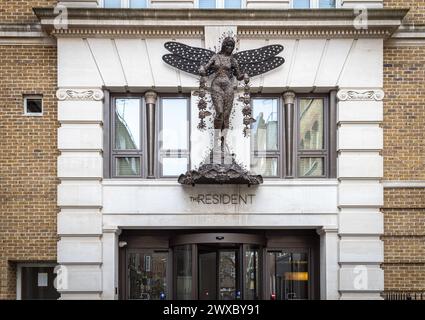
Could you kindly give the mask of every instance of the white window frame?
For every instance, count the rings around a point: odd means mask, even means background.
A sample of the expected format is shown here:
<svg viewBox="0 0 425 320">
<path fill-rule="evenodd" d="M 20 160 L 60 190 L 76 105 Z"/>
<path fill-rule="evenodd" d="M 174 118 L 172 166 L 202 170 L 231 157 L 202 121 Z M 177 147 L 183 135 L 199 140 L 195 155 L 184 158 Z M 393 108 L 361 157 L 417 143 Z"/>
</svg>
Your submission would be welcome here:
<svg viewBox="0 0 425 320">
<path fill-rule="evenodd" d="M 44 109 L 43 96 L 41 95 L 25 95 L 24 94 L 23 99 L 24 115 L 27 116 L 35 116 L 35 117 L 39 116 L 43 116 Z M 27 111 L 27 101 L 33 99 L 40 99 L 41 101 L 41 112 L 35 112 L 37 113 Z"/>
<path fill-rule="evenodd" d="M 216 9 L 224 9 L 225 0 L 216 0 Z M 241 0 L 241 9 L 244 8 L 246 8 L 246 0 Z M 199 0 L 195 0 L 194 4 L 195 8 L 199 8 Z"/>
<path fill-rule="evenodd" d="M 16 300 L 22 300 L 22 267 L 55 267 L 59 264 L 55 263 L 19 263 L 17 264 L 16 275 Z"/>
<path fill-rule="evenodd" d="M 130 3 L 130 0 L 120 0 L 121 2 L 121 8 L 131 8 L 129 7 Z M 105 8 L 104 5 L 104 0 L 100 0 L 99 5 L 100 8 Z M 151 0 L 146 0 L 147 5 L 146 8 L 150 8 L 151 6 Z"/>
<path fill-rule="evenodd" d="M 310 8 L 308 9 L 318 9 L 319 7 L 320 0 L 310 0 Z M 341 0 L 336 0 L 335 8 L 340 8 L 341 6 Z M 294 0 L 291 0 L 290 8 L 294 8 Z M 305 9 L 307 9 L 306 7 Z M 323 9 L 325 9 L 324 7 Z"/>
</svg>

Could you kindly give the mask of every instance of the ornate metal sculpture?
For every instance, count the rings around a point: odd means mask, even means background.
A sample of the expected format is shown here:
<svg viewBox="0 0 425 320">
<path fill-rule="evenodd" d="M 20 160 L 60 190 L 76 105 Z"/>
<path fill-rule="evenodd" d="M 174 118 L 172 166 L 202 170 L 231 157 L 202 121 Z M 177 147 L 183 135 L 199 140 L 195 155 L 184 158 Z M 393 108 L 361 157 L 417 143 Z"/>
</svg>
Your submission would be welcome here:
<svg viewBox="0 0 425 320">
<path fill-rule="evenodd" d="M 233 108 L 234 94 L 234 76 L 239 81 L 244 80 L 245 84 L 245 90 L 243 100 L 245 107 L 244 116 L 250 116 L 252 114 L 245 108 L 250 107 L 249 98 L 249 90 L 247 93 L 249 78 L 255 76 L 268 72 L 280 66 L 284 63 L 284 58 L 275 56 L 284 50 L 282 45 L 271 45 L 256 49 L 244 51 L 233 54 L 235 46 L 235 40 L 231 37 L 226 37 L 223 41 L 221 51 L 217 53 L 207 49 L 191 47 L 187 45 L 176 42 L 166 42 L 164 47 L 172 53 L 163 56 L 163 60 L 168 64 L 181 70 L 189 73 L 201 76 L 200 83 L 200 95 L 201 101 L 204 101 L 206 87 L 207 77 L 213 74 L 210 91 L 215 111 L 214 129 L 222 131 L 222 142 L 227 134 L 229 126 L 231 112 Z M 204 112 L 206 106 L 205 102 L 199 104 L 201 124 L 199 126 L 200 130 L 205 128 L 205 124 L 202 119 L 209 115 Z M 248 127 L 254 120 L 250 117 L 246 117 L 243 122 Z M 243 130 L 245 135 L 247 130 Z"/>
<path fill-rule="evenodd" d="M 206 128 L 205 118 L 212 114 L 207 109 L 206 94 L 208 77 L 213 75 L 210 92 L 215 112 L 214 119 L 214 146 L 210 155 L 211 164 L 202 164 L 198 171 L 192 170 L 178 179 L 181 184 L 210 183 L 214 181 L 218 183 L 237 183 L 258 184 L 263 182 L 261 176 L 250 175 L 240 165 L 235 162 L 234 157 L 227 148 L 226 141 L 234 99 L 234 86 L 235 78 L 239 81 L 244 81 L 244 94 L 240 99 L 244 105 L 242 112 L 244 117 L 243 122 L 245 126 L 243 133 L 247 136 L 250 125 L 256 120 L 252 118 L 249 83 L 251 77 L 265 73 L 278 67 L 284 63 L 284 58 L 275 56 L 284 50 L 282 45 L 270 45 L 257 49 L 244 51 L 233 54 L 235 47 L 235 40 L 231 37 L 227 37 L 223 40 L 220 52 L 216 53 L 207 49 L 193 47 L 177 42 L 166 42 L 164 47 L 172 53 L 163 56 L 163 60 L 168 64 L 183 71 L 200 76 L 199 98 L 198 105 L 200 122 L 198 127 L 201 131 Z M 220 154 L 221 161 L 216 161 L 216 153 Z M 220 148 L 218 142 L 222 142 Z"/>
</svg>

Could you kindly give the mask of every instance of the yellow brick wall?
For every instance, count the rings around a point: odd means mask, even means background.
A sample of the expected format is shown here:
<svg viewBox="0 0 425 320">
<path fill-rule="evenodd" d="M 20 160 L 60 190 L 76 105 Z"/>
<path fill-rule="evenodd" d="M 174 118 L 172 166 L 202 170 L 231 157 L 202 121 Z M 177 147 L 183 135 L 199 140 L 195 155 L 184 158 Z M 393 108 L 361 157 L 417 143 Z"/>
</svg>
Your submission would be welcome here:
<svg viewBox="0 0 425 320">
<path fill-rule="evenodd" d="M 0 23 L 33 23 L 38 21 L 32 10 L 33 7 L 47 7 L 55 5 L 59 1 L 55 0 L 0 0 Z"/>
<path fill-rule="evenodd" d="M 27 46 L 0 46 L 0 134 L 1 138 L 0 169 L 0 247 L 0 298 L 14 298 L 16 284 L 15 265 L 16 261 L 56 261 L 56 216 L 57 212 L 56 201 L 56 189 L 57 185 L 56 160 L 58 155 L 56 131 L 58 126 L 57 117 L 57 107 L 55 95 L 56 82 L 56 48 L 44 46 Z M 43 94 L 43 117 L 29 117 L 23 115 L 23 94 Z"/>
<path fill-rule="evenodd" d="M 425 180 L 425 51 L 425 47 L 412 47 L 385 47 L 384 52 L 384 88 L 386 95 L 384 102 L 384 148 L 383 152 L 384 160 L 384 180 Z M 383 238 L 385 263 L 382 265 L 385 273 L 385 291 L 425 292 L 425 188 L 394 188 L 385 190 L 383 211 L 385 229 Z M 425 8 L 425 0 L 419 1 L 385 1 L 385 6 L 398 7 L 411 7 L 411 11 L 406 19 L 408 23 L 423 23 Z"/>
<path fill-rule="evenodd" d="M 384 0 L 384 8 L 411 8 L 404 21 L 405 24 L 425 25 L 425 0 Z"/>
</svg>

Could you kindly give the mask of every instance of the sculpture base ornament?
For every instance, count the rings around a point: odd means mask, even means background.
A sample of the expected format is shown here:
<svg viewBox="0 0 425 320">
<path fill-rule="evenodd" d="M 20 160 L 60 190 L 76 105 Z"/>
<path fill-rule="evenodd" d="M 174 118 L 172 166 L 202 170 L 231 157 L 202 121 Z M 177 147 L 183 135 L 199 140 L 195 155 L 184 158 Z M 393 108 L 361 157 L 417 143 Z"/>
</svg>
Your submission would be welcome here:
<svg viewBox="0 0 425 320">
<path fill-rule="evenodd" d="M 191 170 L 179 176 L 178 180 L 179 184 L 195 186 L 197 184 L 247 184 L 248 186 L 255 185 L 263 184 L 263 179 L 261 175 L 253 175 L 236 162 L 234 155 L 228 152 L 215 149 L 211 149 L 209 156 L 209 161 L 200 165 L 200 167 L 196 170 Z"/>
</svg>

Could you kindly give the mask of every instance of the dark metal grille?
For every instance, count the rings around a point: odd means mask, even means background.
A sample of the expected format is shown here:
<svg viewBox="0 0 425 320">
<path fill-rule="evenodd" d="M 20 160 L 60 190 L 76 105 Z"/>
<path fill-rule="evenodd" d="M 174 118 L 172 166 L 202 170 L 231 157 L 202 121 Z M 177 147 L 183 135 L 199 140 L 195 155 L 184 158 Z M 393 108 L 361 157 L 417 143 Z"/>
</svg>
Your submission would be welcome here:
<svg viewBox="0 0 425 320">
<path fill-rule="evenodd" d="M 388 291 L 383 293 L 383 296 L 384 300 L 425 300 L 425 292 L 414 292 L 394 291 Z"/>
</svg>

